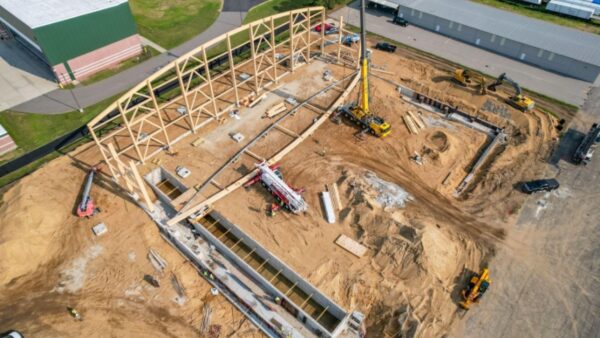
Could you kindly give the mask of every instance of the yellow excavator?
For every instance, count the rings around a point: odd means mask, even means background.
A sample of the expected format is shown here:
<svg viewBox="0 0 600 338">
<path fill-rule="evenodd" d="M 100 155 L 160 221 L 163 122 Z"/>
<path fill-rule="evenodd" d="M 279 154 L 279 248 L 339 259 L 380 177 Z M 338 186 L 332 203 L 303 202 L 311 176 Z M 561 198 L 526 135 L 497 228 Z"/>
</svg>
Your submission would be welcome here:
<svg viewBox="0 0 600 338">
<path fill-rule="evenodd" d="M 476 83 L 480 90 L 480 95 L 485 95 L 487 92 L 485 77 L 472 71 L 468 69 L 459 68 L 455 70 L 453 80 L 462 86 L 467 87 L 472 84 L 474 79 Z"/>
<path fill-rule="evenodd" d="M 530 111 L 534 109 L 535 105 L 535 101 L 528 97 L 522 94 L 522 90 L 518 83 L 509 78 L 506 73 L 502 73 L 494 82 L 487 87 L 489 91 L 490 90 L 495 92 L 497 87 L 507 81 L 513 87 L 515 91 L 515 95 L 510 97 L 511 98 L 506 101 L 518 109 L 522 111 Z"/>
<path fill-rule="evenodd" d="M 463 300 L 459 304 L 464 310 L 469 310 L 473 303 L 477 303 L 490 286 L 491 280 L 489 276 L 489 272 L 488 268 L 483 268 L 481 274 L 476 274 L 472 276 L 467 286 L 461 293 Z"/>
<path fill-rule="evenodd" d="M 369 85 L 368 81 L 369 67 L 369 61 L 367 55 L 365 19 L 365 0 L 361 0 L 360 22 L 361 24 L 361 70 L 361 84 L 358 102 L 354 102 L 340 107 L 334 117 L 342 115 L 348 118 L 363 128 L 361 132 L 368 132 L 381 138 L 388 136 L 391 131 L 391 125 L 382 118 L 372 113 L 369 108 Z"/>
</svg>

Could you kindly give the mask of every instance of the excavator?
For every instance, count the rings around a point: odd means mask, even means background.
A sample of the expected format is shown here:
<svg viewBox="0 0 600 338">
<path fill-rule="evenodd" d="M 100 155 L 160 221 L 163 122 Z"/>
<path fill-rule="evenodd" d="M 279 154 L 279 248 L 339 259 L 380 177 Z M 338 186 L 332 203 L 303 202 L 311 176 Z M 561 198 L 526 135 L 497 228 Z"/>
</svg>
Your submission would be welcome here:
<svg viewBox="0 0 600 338">
<path fill-rule="evenodd" d="M 485 95 L 487 92 L 485 77 L 472 71 L 468 69 L 459 68 L 455 70 L 453 79 L 459 84 L 465 87 L 467 87 L 472 83 L 472 79 L 475 79 L 476 84 L 479 86 L 481 95 Z"/>
<path fill-rule="evenodd" d="M 365 16 L 365 0 L 361 0 L 360 22 L 361 24 L 361 70 L 361 84 L 358 101 L 341 106 L 334 115 L 335 120 L 339 115 L 343 115 L 362 127 L 361 133 L 369 132 L 372 134 L 381 138 L 388 136 L 391 131 L 391 125 L 382 118 L 374 114 L 369 108 L 369 102 L 370 98 L 368 78 L 369 70 L 369 62 L 367 54 Z"/>
<path fill-rule="evenodd" d="M 463 300 L 458 304 L 465 310 L 469 310 L 473 303 L 477 303 L 489 287 L 491 283 L 491 279 L 489 277 L 489 272 L 488 268 L 483 268 L 481 274 L 476 274 L 470 279 L 469 283 L 465 289 L 461 293 Z"/>
<path fill-rule="evenodd" d="M 535 101 L 528 97 L 522 94 L 522 90 L 518 83 L 508 77 L 506 73 L 502 73 L 494 82 L 487 87 L 489 91 L 490 90 L 495 92 L 497 87 L 507 81 L 513 87 L 515 91 L 515 95 L 511 97 L 508 101 L 510 104 L 523 111 L 531 111 L 535 106 Z"/>
</svg>

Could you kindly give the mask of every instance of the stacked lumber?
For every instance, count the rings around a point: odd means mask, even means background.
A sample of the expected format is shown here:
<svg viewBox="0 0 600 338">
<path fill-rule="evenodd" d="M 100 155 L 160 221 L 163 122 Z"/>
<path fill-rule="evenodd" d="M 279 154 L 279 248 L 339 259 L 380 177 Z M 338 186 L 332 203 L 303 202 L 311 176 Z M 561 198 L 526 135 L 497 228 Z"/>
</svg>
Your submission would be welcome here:
<svg viewBox="0 0 600 338">
<path fill-rule="evenodd" d="M 409 111 L 406 113 L 408 114 L 403 116 L 404 123 L 411 134 L 418 134 L 420 130 L 425 129 L 426 125 L 420 114 L 416 116 L 413 112 Z"/>
<path fill-rule="evenodd" d="M 271 118 L 283 112 L 287 109 L 284 103 L 283 102 L 272 106 L 266 111 L 265 116 L 267 118 Z"/>
</svg>

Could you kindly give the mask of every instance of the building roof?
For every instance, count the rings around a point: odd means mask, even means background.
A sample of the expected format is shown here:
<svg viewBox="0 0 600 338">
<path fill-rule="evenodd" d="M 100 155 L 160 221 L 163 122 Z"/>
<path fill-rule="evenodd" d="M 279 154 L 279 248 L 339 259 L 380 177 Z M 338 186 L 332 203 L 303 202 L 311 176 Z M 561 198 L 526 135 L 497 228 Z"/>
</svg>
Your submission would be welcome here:
<svg viewBox="0 0 600 338">
<path fill-rule="evenodd" d="M 0 7 L 2 7 L 31 28 L 35 28 L 63 21 L 116 6 L 129 2 L 126 0 L 0 0 Z"/>
<path fill-rule="evenodd" d="M 567 56 L 573 59 L 600 66 L 600 36 L 535 19 L 464 0 L 390 0 L 395 3 L 401 5 L 467 26 L 528 45 L 547 50 L 556 54 Z"/>
</svg>

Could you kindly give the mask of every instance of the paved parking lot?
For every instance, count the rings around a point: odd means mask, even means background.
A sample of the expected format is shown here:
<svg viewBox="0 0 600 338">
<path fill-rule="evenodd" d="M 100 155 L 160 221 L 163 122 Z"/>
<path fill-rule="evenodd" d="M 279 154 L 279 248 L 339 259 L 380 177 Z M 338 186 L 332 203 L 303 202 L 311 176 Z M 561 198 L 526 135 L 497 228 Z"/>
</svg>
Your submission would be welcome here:
<svg viewBox="0 0 600 338">
<path fill-rule="evenodd" d="M 591 84 L 586 82 L 555 74 L 517 61 L 443 36 L 414 26 L 402 27 L 391 23 L 392 14 L 368 8 L 366 18 L 368 31 L 436 55 L 471 68 L 479 70 L 487 74 L 495 76 L 505 72 L 524 87 L 557 99 L 579 106 L 584 103 Z M 356 2 L 349 6 L 332 13 L 330 17 L 337 18 L 343 16 L 345 21 L 359 27 L 359 12 L 356 8 Z"/>
<path fill-rule="evenodd" d="M 25 50 L 14 40 L 0 40 L 0 112 L 56 89 L 57 85 L 54 81 L 50 70 L 32 55 Z"/>
</svg>

